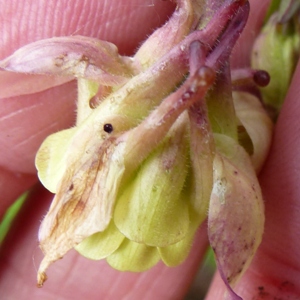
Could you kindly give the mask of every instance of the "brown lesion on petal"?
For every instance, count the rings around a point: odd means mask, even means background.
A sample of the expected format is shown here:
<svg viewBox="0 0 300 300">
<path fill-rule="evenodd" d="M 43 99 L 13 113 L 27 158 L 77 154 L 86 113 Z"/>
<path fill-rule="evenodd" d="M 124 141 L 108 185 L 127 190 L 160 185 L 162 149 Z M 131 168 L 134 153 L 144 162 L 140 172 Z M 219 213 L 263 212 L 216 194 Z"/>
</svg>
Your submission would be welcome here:
<svg viewBox="0 0 300 300">
<path fill-rule="evenodd" d="M 67 53 L 63 53 L 58 56 L 54 58 L 54 64 L 57 68 L 61 68 L 66 62 L 68 59 L 67 60 L 68 55 Z"/>
<path fill-rule="evenodd" d="M 73 190 L 74 188 L 74 184 L 72 182 L 69 188 L 69 192 Z"/>
<path fill-rule="evenodd" d="M 70 72 L 75 77 L 84 77 L 90 72 L 94 70 L 95 72 L 99 72 L 95 64 L 91 58 L 84 54 L 79 55 L 77 59 L 74 59 L 74 57 L 69 57 L 68 53 L 63 53 L 53 59 L 54 65 L 56 67 L 64 71 Z"/>
<path fill-rule="evenodd" d="M 70 215 L 71 218 L 75 218 L 79 217 L 84 213 L 84 209 L 87 208 L 86 202 L 88 201 L 83 199 L 85 199 L 86 198 L 79 197 L 79 199 L 76 198 L 76 196 L 71 198 L 73 199 L 69 201 L 61 210 L 61 215 L 67 214 L 65 215 Z M 60 225 L 58 221 L 56 225 Z"/>
<path fill-rule="evenodd" d="M 76 205 L 73 211 L 72 215 L 75 217 L 76 215 L 80 215 L 84 210 L 86 206 L 86 203 L 83 201 L 79 201 Z"/>
<path fill-rule="evenodd" d="M 94 66 L 95 68 L 95 62 L 92 61 L 87 55 L 83 54 L 79 55 L 78 59 L 76 60 L 73 59 L 75 58 L 70 58 L 68 54 L 69 53 L 60 53 L 56 58 L 55 56 L 53 60 L 55 67 L 60 68 L 75 68 L 81 65 L 85 65 L 85 69 L 89 68 L 87 67 L 90 66 Z M 77 75 L 77 76 L 80 74 L 76 74 L 76 72 L 74 72 L 74 76 Z"/>
</svg>

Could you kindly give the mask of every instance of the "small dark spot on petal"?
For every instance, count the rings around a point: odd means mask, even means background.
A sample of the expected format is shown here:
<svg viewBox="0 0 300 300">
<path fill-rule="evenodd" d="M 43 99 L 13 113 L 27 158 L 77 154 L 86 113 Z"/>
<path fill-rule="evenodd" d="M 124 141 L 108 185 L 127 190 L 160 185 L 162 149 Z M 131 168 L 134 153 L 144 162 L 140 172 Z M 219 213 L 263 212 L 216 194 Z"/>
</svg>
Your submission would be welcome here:
<svg viewBox="0 0 300 300">
<path fill-rule="evenodd" d="M 104 124 L 103 129 L 105 132 L 110 133 L 113 131 L 113 127 L 112 124 L 108 123 L 106 124 Z"/>
<path fill-rule="evenodd" d="M 72 183 L 69 188 L 69 191 L 72 191 L 74 188 L 74 184 Z"/>
</svg>

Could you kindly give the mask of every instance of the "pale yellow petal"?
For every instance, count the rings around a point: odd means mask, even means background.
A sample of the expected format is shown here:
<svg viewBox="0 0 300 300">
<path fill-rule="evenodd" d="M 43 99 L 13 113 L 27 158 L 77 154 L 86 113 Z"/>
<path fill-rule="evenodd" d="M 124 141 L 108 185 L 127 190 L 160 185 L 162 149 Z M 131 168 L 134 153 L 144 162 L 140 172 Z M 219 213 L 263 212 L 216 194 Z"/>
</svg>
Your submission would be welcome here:
<svg viewBox="0 0 300 300">
<path fill-rule="evenodd" d="M 122 271 L 141 272 L 145 271 L 157 264 L 160 259 L 159 253 L 155 247 L 150 247 L 143 244 L 136 243 L 129 240 L 125 239 L 119 248 L 105 260 L 115 269 Z"/>
<path fill-rule="evenodd" d="M 158 250 L 162 261 L 168 266 L 176 266 L 182 263 L 188 256 L 192 247 L 195 234 L 198 228 L 203 221 L 203 217 L 196 214 L 192 212 L 190 215 L 190 221 L 188 233 L 186 235 L 182 240 L 172 245 L 165 247 L 159 247 Z M 188 200 L 190 199 L 185 199 Z"/>
<path fill-rule="evenodd" d="M 113 221 L 111 221 L 109 226 L 102 232 L 97 232 L 83 240 L 80 244 L 74 247 L 80 254 L 90 259 L 99 260 L 105 258 L 115 251 L 120 246 L 123 241 L 125 237 L 119 231 L 116 227 Z"/>
<path fill-rule="evenodd" d="M 67 169 L 66 160 L 67 159 L 66 155 L 69 148 L 70 142 L 72 138 L 76 132 L 76 128 L 70 128 L 72 129 L 67 129 L 48 136 L 39 149 L 35 159 L 35 164 L 38 171 L 38 175 L 40 180 L 47 189 L 53 193 L 57 193 L 58 184 L 64 175 Z"/>
</svg>

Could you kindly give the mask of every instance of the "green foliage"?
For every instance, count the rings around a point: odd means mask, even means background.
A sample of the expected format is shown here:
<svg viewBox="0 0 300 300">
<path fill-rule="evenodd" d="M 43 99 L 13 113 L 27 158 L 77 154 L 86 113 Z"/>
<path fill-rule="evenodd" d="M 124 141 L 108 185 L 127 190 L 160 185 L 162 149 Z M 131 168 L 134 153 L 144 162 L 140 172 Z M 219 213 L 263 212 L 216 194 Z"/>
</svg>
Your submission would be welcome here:
<svg viewBox="0 0 300 300">
<path fill-rule="evenodd" d="M 9 230 L 11 226 L 13 221 L 24 203 L 28 193 L 26 192 L 21 196 L 9 207 L 2 220 L 0 224 L 0 245 L 1 245 Z"/>
</svg>

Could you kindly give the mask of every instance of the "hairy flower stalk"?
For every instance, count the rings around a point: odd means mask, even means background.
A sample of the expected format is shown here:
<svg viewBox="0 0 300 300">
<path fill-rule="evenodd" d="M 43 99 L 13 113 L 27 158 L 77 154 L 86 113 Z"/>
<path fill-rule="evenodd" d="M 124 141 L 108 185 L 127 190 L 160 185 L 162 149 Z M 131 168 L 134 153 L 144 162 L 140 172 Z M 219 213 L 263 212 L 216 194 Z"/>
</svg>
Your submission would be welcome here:
<svg viewBox="0 0 300 300">
<path fill-rule="evenodd" d="M 232 288 L 250 263 L 262 238 L 264 219 L 263 202 L 256 174 L 260 169 L 268 152 L 271 140 L 272 124 L 261 104 L 258 87 L 267 85 L 269 78 L 266 72 L 251 69 L 231 70 L 229 62 L 231 52 L 247 21 L 250 6 L 246 0 L 223 1 L 178 0 L 176 10 L 168 22 L 149 37 L 133 57 L 120 57 L 115 46 L 110 43 L 80 36 L 48 39 L 25 46 L 1 62 L 2 69 L 37 77 L 45 83 L 37 86 L 38 90 L 76 77 L 78 81 L 78 110 L 76 126 L 51 135 L 43 142 L 36 156 L 36 165 L 40 180 L 48 190 L 55 194 L 52 204 L 40 227 L 39 236 L 40 246 L 45 256 L 38 269 L 38 285 L 42 286 L 47 277 L 45 272 L 49 265 L 61 258 L 72 248 L 90 259 L 105 259 L 114 268 L 124 271 L 145 271 L 161 260 L 168 266 L 175 266 L 183 262 L 189 253 L 196 230 L 208 216 L 208 237 L 216 256 L 217 265 L 231 297 L 239 300 Z M 34 89 L 24 89 L 24 93 L 34 93 Z M 54 81 L 49 74 L 56 76 Z"/>
</svg>

